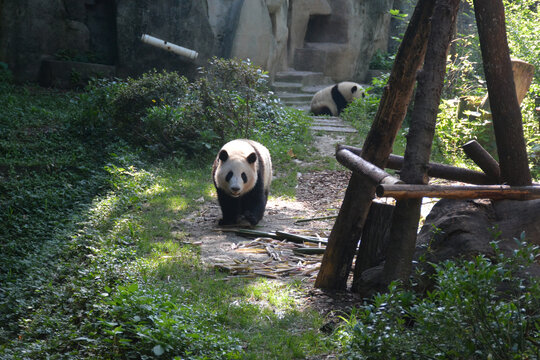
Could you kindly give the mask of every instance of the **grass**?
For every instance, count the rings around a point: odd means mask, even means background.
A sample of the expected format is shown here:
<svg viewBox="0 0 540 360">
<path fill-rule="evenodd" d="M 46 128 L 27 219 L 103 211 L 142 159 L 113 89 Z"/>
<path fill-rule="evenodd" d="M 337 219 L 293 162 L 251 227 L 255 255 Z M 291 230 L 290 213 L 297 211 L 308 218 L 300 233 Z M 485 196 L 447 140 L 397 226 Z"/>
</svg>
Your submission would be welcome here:
<svg viewBox="0 0 540 360">
<path fill-rule="evenodd" d="M 116 138 L 81 137 L 71 121 L 77 114 L 77 93 L 48 91 L 30 86 L 18 87 L 1 82 L 0 103 L 5 110 L 0 116 L 2 154 L 0 160 L 0 205 L 2 209 L 0 292 L 0 358 L 12 359 L 68 358 L 73 359 L 147 357 L 204 359 L 289 359 L 330 352 L 333 347 L 324 334 L 317 331 L 325 319 L 303 307 L 301 284 L 257 279 L 224 281 L 225 275 L 203 266 L 198 247 L 184 244 L 186 234 L 177 221 L 197 209 L 200 201 L 214 201 L 214 190 L 209 175 L 213 154 L 191 162 L 175 158 L 157 161 L 150 159 Z M 294 196 L 298 166 L 284 148 L 275 158 L 280 177 L 275 184 L 274 196 Z M 298 157 L 305 157 L 307 152 L 300 147 L 291 150 Z"/>
</svg>

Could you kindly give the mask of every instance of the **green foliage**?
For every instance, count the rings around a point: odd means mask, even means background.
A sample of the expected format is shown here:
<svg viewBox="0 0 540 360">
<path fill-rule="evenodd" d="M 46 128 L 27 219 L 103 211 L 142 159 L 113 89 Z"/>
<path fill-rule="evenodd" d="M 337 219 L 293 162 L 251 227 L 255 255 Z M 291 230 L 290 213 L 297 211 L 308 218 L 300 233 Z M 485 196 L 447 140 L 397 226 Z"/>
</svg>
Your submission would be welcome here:
<svg viewBox="0 0 540 360">
<path fill-rule="evenodd" d="M 385 52 L 378 50 L 372 57 L 369 66 L 370 69 L 383 70 L 391 70 L 392 67 L 395 59 L 395 54 L 393 54 Z"/>
<path fill-rule="evenodd" d="M 142 146 L 156 154 L 197 155 L 216 152 L 220 144 L 235 138 L 246 138 L 270 140 L 280 138 L 280 143 L 289 142 L 293 143 L 308 136 L 309 118 L 291 110 L 283 108 L 268 90 L 267 74 L 247 61 L 218 59 L 214 57 L 206 68 L 200 68 L 200 77 L 193 83 L 175 73 L 153 71 L 145 74 L 141 78 L 109 83 L 99 81 L 91 84 L 87 93 L 81 96 L 83 112 L 78 124 L 87 132 L 96 129 L 100 132 L 117 134 L 131 143 Z"/>
<path fill-rule="evenodd" d="M 369 131 L 369 130 L 377 112 L 380 100 L 380 96 L 372 93 L 373 86 L 364 90 L 365 96 L 354 100 L 354 101 L 345 108 L 341 115 L 343 119 L 349 122 L 365 137 Z"/>
<path fill-rule="evenodd" d="M 100 333 L 103 340 L 102 346 L 97 353 L 101 353 L 104 358 L 109 354 L 115 354 L 119 357 L 126 358 L 149 358 L 157 356 L 163 359 L 183 358 L 196 359 L 238 359 L 240 347 L 235 339 L 229 336 L 220 326 L 215 315 L 201 309 L 182 304 L 182 299 L 173 298 L 165 289 L 157 289 L 150 286 L 140 286 L 136 283 L 123 286 L 119 286 L 112 295 L 113 289 L 106 287 L 101 304 L 94 305 L 105 308 L 104 317 L 94 324 L 96 334 Z M 86 342 L 89 347 L 96 347 L 91 340 L 85 337 L 78 340 Z"/>
<path fill-rule="evenodd" d="M 344 120 L 350 122 L 358 131 L 361 139 L 364 139 L 367 135 L 376 116 L 384 87 L 387 83 L 389 77 L 388 73 L 372 79 L 372 86 L 365 88 L 365 96 L 361 98 L 356 99 L 344 109 L 341 115 Z M 394 144 L 393 153 L 401 155 L 404 153 L 406 142 L 404 131 L 401 129 L 396 138 Z"/>
<path fill-rule="evenodd" d="M 326 347 L 316 330 L 321 321 L 317 315 L 297 310 L 294 294 L 284 286 L 272 290 L 254 291 L 248 281 L 222 281 L 219 273 L 208 272 L 201 264 L 197 248 L 183 245 L 185 235 L 179 230 L 179 221 L 198 206 L 200 199 L 211 200 L 215 195 L 210 176 L 211 161 L 206 161 L 216 153 L 207 150 L 193 161 L 180 156 L 145 162 L 147 154 L 120 139 L 114 111 L 129 91 L 127 82 L 106 82 L 96 80 L 84 93 L 58 92 L 0 81 L 0 177 L 0 221 L 0 324 L 0 359 L 60 359 L 193 358 L 219 359 L 250 358 L 291 358 L 319 352 Z M 296 173 L 289 154 L 305 155 L 309 120 L 303 113 L 282 107 L 272 100 L 251 100 L 252 127 L 249 134 L 267 144 L 282 174 Z M 140 127 L 155 137 L 172 134 L 162 130 L 177 123 L 154 123 L 162 118 L 186 120 L 178 126 L 186 137 L 194 126 L 177 101 L 157 107 L 148 95 L 150 105 L 140 112 Z M 281 310 L 278 314 L 249 300 L 254 295 L 261 304 L 270 303 Z M 190 83 L 182 99 L 196 98 Z M 146 88 L 138 83 L 133 93 L 145 93 Z M 155 81 L 146 79 L 148 86 L 161 86 Z M 124 138 L 131 141 L 136 134 L 129 133 Z M 125 106 L 127 111 L 138 109 Z"/>
<path fill-rule="evenodd" d="M 88 63 L 104 63 L 103 58 L 97 54 L 93 52 L 88 51 L 86 52 L 82 52 L 78 50 L 70 49 L 59 49 L 55 54 L 55 58 L 59 60 L 68 61 L 72 61 Z"/>
<path fill-rule="evenodd" d="M 534 65 L 536 69 L 540 69 L 540 45 L 538 41 L 538 34 L 540 30 L 540 24 L 538 20 L 540 17 L 540 5 L 538 1 L 518 0 L 512 1 L 504 0 L 506 20 L 506 27 L 509 46 L 511 52 L 511 56 L 518 58 Z M 538 70 L 535 73 L 535 84 L 540 84 L 540 74 Z M 538 88 L 534 94 L 539 95 Z"/>
<path fill-rule="evenodd" d="M 13 76 L 7 64 L 3 62 L 0 62 L 0 83 L 8 83 L 12 81 L 13 80 Z"/>
<path fill-rule="evenodd" d="M 439 265 L 434 265 L 436 286 L 423 297 L 409 290 L 403 290 L 395 284 L 391 285 L 387 294 L 376 295 L 372 303 L 366 304 L 356 310 L 339 333 L 344 344 L 344 354 L 347 359 L 399 359 L 403 358 L 456 359 L 509 359 L 538 358 L 540 351 L 538 344 L 540 337 L 540 283 L 537 278 L 522 278 L 526 270 L 538 257 L 538 247 L 520 245 L 519 249 L 508 257 L 497 251 L 497 258 L 492 260 L 479 255 L 471 261 L 448 261 Z"/>
</svg>

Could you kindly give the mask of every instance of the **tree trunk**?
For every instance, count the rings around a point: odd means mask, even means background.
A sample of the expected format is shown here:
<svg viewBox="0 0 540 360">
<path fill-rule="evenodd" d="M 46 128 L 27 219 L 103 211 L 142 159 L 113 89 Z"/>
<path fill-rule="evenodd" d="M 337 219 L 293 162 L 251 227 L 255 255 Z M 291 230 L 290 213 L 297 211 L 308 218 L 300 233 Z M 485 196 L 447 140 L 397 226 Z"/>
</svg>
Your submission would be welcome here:
<svg viewBox="0 0 540 360">
<path fill-rule="evenodd" d="M 432 23 L 438 25 L 431 28 L 424 66 L 418 77 L 418 85 L 404 159 L 404 163 L 400 178 L 408 184 L 428 184 L 427 172 L 436 121 L 444 79 L 448 49 L 451 41 L 459 7 L 459 0 L 437 0 L 433 13 Z M 396 279 L 406 281 L 410 275 L 415 247 L 422 198 L 399 200 L 394 211 L 387 256 L 383 272 L 383 282 L 387 284 Z"/>
<path fill-rule="evenodd" d="M 362 285 L 361 278 L 362 272 L 378 265 L 384 260 L 390 236 L 390 225 L 392 222 L 392 216 L 394 209 L 393 205 L 386 204 L 377 202 L 373 202 L 366 220 L 362 234 L 360 245 L 358 249 L 354 272 L 354 278 L 351 291 L 358 293 L 362 291 L 360 287 Z"/>
<path fill-rule="evenodd" d="M 474 0 L 474 6 L 488 91 L 499 160 L 502 181 L 512 185 L 530 185 L 532 181 L 528 163 L 525 141 L 523 134 L 522 119 L 512 72 L 512 68 L 506 34 L 504 8 L 502 0 Z"/>
<path fill-rule="evenodd" d="M 397 54 L 388 84 L 385 88 L 378 110 L 370 131 L 365 141 L 362 157 L 380 168 L 384 168 L 386 162 L 391 152 L 395 137 L 404 119 L 414 86 L 416 71 L 421 66 L 425 52 L 430 25 L 430 19 L 433 9 L 433 0 L 419 0 L 416 7 Z M 352 262 L 367 214 L 375 192 L 375 186 L 370 180 L 353 172 L 339 213 L 330 235 L 328 245 L 323 258 L 321 268 L 315 283 L 315 287 L 329 289 L 345 289 Z"/>
</svg>

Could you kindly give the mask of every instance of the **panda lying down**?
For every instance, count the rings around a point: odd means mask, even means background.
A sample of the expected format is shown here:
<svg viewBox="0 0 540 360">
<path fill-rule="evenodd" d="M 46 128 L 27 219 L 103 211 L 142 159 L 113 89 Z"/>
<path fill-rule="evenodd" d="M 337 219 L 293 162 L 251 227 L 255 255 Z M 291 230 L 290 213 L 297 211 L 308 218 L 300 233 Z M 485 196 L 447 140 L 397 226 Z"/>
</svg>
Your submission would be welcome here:
<svg viewBox="0 0 540 360">
<path fill-rule="evenodd" d="M 327 87 L 314 94 L 311 103 L 311 112 L 315 115 L 325 115 L 338 116 L 347 105 L 357 98 L 364 97 L 365 95 L 362 87 L 360 84 L 353 82 L 340 82 L 340 83 Z"/>
<path fill-rule="evenodd" d="M 272 177 L 272 164 L 270 154 L 266 147 L 255 141 L 244 139 L 236 139 L 225 144 L 218 153 L 213 165 L 212 175 L 222 213 L 222 218 L 218 225 L 242 225 L 247 221 L 252 226 L 256 224 L 263 218 Z"/>
</svg>

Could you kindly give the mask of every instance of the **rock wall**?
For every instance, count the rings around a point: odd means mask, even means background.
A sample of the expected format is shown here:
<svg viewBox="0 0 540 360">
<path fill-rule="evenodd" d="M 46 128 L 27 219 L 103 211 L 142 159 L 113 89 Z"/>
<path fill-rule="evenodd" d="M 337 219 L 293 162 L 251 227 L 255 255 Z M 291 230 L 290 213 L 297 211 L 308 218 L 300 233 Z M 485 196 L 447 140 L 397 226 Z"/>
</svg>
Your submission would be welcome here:
<svg viewBox="0 0 540 360">
<path fill-rule="evenodd" d="M 177 70 L 189 76 L 195 76 L 197 67 L 205 64 L 211 56 L 247 58 L 273 74 L 278 71 L 296 67 L 300 70 L 322 71 L 336 81 L 347 80 L 363 81 L 370 59 L 375 49 L 386 49 L 388 38 L 389 11 L 393 0 L 154 0 L 20 0 L 16 1 L 0 0 L 0 61 L 7 63 L 17 79 L 23 81 L 37 81 L 43 59 L 53 58 L 114 65 L 119 76 L 134 76 L 153 68 Z M 140 36 L 145 33 L 196 51 L 200 54 L 196 62 L 140 42 Z"/>
</svg>

